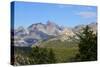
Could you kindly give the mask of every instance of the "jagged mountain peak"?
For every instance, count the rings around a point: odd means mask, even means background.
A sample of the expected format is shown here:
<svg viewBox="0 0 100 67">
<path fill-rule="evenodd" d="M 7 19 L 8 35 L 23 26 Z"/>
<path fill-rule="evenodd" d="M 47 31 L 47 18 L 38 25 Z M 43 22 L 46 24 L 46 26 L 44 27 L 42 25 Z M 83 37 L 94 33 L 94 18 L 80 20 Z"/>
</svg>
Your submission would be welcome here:
<svg viewBox="0 0 100 67">
<path fill-rule="evenodd" d="M 49 38 L 53 38 L 58 39 L 56 38 L 60 39 L 59 38 L 64 40 L 69 39 L 71 39 L 68 37 L 72 37 L 76 34 L 74 33 L 81 31 L 83 27 L 87 26 L 85 25 L 78 25 L 73 28 L 66 27 L 62 27 L 49 20 L 48 20 L 46 24 L 41 23 L 43 22 L 32 24 L 26 28 L 25 28 L 21 26 L 19 27 L 15 30 L 14 29 L 14 34 L 15 40 L 14 38 L 15 42 L 15 47 L 16 45 L 20 46 L 20 44 L 23 44 L 24 47 L 24 45 L 26 46 L 30 45 L 29 46 L 43 40 L 48 40 Z M 93 31 L 97 31 L 97 23 L 92 23 L 88 24 L 93 30 Z"/>
<path fill-rule="evenodd" d="M 24 30 L 24 27 L 22 26 L 20 26 L 16 29 L 19 30 Z"/>
<path fill-rule="evenodd" d="M 48 20 L 47 23 L 47 25 L 57 25 L 52 21 Z"/>
<path fill-rule="evenodd" d="M 31 25 L 27 27 L 29 28 L 33 28 L 39 26 L 44 26 L 44 24 L 40 22 L 40 23 L 31 24 Z"/>
<path fill-rule="evenodd" d="M 97 30 L 97 23 L 95 22 L 91 22 L 93 23 L 85 24 L 78 25 L 74 27 L 72 28 L 74 29 L 72 29 L 74 33 L 77 32 L 81 31 L 87 24 L 95 33 Z"/>
</svg>

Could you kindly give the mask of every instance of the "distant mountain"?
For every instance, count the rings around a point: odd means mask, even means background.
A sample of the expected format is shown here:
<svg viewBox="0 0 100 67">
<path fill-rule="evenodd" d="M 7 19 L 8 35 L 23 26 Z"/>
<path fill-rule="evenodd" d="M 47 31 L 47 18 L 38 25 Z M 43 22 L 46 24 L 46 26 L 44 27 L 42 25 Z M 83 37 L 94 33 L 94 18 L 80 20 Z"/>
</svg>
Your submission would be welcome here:
<svg viewBox="0 0 100 67">
<path fill-rule="evenodd" d="M 41 43 L 39 42 L 50 40 L 58 40 L 59 39 L 63 41 L 65 40 L 69 40 L 70 42 L 71 38 L 71 37 L 75 36 L 75 33 L 81 31 L 83 27 L 87 26 L 85 25 L 80 25 L 76 26 L 73 28 L 62 27 L 58 25 L 53 22 L 49 21 L 47 21 L 47 24 L 38 23 L 32 24 L 28 27 L 26 28 L 22 27 L 22 26 L 14 30 L 14 46 L 21 46 L 19 47 L 27 46 L 27 47 L 38 44 L 38 42 Z M 97 30 L 97 23 L 92 23 L 87 25 L 90 25 L 88 26 L 92 28 L 95 33 Z"/>
<path fill-rule="evenodd" d="M 89 27 L 94 31 L 95 34 L 97 31 L 97 23 L 92 23 L 90 25 L 89 23 Z"/>
<path fill-rule="evenodd" d="M 38 23 L 30 25 L 28 28 L 28 29 L 30 33 L 30 34 L 35 32 L 40 31 L 46 34 L 51 35 L 55 35 L 55 36 L 59 34 L 59 32 L 63 29 L 54 23 L 50 21 L 47 21 L 47 24 Z"/>
<path fill-rule="evenodd" d="M 30 25 L 26 30 L 24 27 L 19 27 L 18 29 L 14 30 L 14 45 L 17 46 L 30 46 L 38 42 L 38 41 L 47 40 L 52 37 L 57 36 L 59 35 L 61 30 L 63 29 L 61 28 L 57 25 L 54 23 L 50 21 L 47 21 L 47 24 L 38 23 Z"/>
<path fill-rule="evenodd" d="M 81 24 L 83 25 L 78 25 L 76 26 L 72 29 L 74 33 L 76 32 L 80 32 L 86 25 Z M 95 32 L 97 32 L 97 23 L 96 22 L 88 24 L 89 27 Z"/>
</svg>

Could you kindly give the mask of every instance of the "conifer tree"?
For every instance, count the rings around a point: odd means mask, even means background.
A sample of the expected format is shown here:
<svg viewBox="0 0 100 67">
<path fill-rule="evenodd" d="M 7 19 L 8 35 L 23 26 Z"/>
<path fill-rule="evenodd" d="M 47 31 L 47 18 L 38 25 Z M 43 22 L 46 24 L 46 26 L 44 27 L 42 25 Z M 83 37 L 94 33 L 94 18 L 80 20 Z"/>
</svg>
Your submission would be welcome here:
<svg viewBox="0 0 100 67">
<path fill-rule="evenodd" d="M 89 28 L 91 27 L 87 26 L 86 27 L 82 29 L 84 30 L 80 33 L 76 35 L 79 37 L 79 46 L 78 44 L 79 48 L 79 55 L 77 55 L 80 59 L 82 61 L 86 61 L 97 60 L 97 34 L 96 34 L 92 31 L 93 30 Z"/>
<path fill-rule="evenodd" d="M 37 47 L 33 47 L 32 52 L 31 51 L 30 57 L 32 60 L 33 61 L 32 64 L 44 64 L 51 63 L 55 63 L 56 59 L 55 61 L 55 54 L 54 54 L 52 49 L 48 50 L 50 49 L 44 48 L 43 48 L 36 46 Z"/>
<path fill-rule="evenodd" d="M 49 62 L 51 63 L 55 63 L 56 61 L 55 55 L 52 49 L 50 49 L 49 52 Z"/>
</svg>

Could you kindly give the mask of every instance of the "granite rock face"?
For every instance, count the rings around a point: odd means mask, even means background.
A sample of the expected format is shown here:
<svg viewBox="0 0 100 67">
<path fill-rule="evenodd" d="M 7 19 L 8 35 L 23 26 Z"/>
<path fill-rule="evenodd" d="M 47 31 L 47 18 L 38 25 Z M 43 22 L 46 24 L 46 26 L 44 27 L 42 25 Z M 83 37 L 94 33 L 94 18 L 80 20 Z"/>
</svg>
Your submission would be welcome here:
<svg viewBox="0 0 100 67">
<path fill-rule="evenodd" d="M 71 39 L 69 38 L 75 36 L 76 31 L 77 32 L 79 32 L 87 25 L 78 25 L 72 28 L 64 27 L 62 27 L 58 25 L 53 22 L 49 21 L 48 20 L 46 24 L 40 23 L 31 24 L 31 25 L 26 28 L 22 27 L 23 26 L 16 28 L 18 29 L 14 29 L 13 33 L 14 31 L 14 46 L 21 46 L 21 47 L 25 46 L 29 47 L 37 43 L 42 41 L 49 40 L 51 38 L 53 40 L 57 39 L 58 38 L 59 39 L 60 37 L 61 40 L 66 39 L 64 40 L 69 39 Z M 92 24 L 88 24 L 88 25 L 94 32 L 95 34 L 97 31 L 97 23 L 90 23 Z"/>
</svg>

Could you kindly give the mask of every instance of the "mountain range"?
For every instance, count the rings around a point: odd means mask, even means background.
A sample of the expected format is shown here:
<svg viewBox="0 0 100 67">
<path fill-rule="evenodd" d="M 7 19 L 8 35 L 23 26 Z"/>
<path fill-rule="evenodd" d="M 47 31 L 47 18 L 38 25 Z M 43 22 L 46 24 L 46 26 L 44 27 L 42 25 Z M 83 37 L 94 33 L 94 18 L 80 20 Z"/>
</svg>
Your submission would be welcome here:
<svg viewBox="0 0 100 67">
<path fill-rule="evenodd" d="M 14 44 L 12 45 L 16 46 L 25 47 L 23 46 L 28 47 L 32 47 L 30 46 L 35 45 L 39 42 L 51 40 L 55 40 L 59 39 L 63 41 L 64 40 L 70 40 L 71 37 L 75 36 L 76 31 L 77 32 L 79 32 L 87 25 L 78 25 L 72 28 L 64 27 L 58 25 L 50 21 L 49 22 L 48 20 L 46 24 L 40 23 L 38 23 L 32 24 L 26 28 L 25 28 L 21 26 L 16 29 L 13 30 L 14 36 Z M 95 32 L 97 32 L 97 23 L 96 22 L 88 24 L 89 27 Z"/>
</svg>

